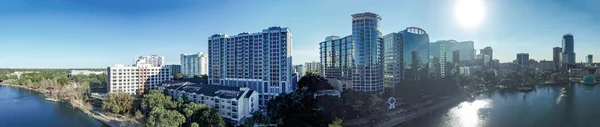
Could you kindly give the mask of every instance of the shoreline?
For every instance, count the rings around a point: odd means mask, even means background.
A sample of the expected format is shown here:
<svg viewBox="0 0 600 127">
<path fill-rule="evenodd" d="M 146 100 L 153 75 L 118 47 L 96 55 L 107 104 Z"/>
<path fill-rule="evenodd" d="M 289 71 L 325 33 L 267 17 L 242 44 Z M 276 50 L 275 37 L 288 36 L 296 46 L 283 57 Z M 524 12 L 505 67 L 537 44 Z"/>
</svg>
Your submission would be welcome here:
<svg viewBox="0 0 600 127">
<path fill-rule="evenodd" d="M 386 127 L 391 126 L 395 126 L 400 125 L 405 122 L 415 119 L 432 112 L 440 109 L 447 106 L 465 101 L 469 97 L 465 95 L 460 95 L 462 96 L 457 96 L 455 97 L 425 108 L 414 113 L 408 114 L 404 116 L 400 116 L 388 119 L 385 122 L 379 123 L 376 126 Z"/>
<path fill-rule="evenodd" d="M 50 98 L 45 95 L 43 90 L 36 89 L 27 87 L 26 86 L 7 84 L 2 84 L 0 83 L 1 86 L 9 86 L 15 88 L 19 88 L 27 90 L 36 92 L 44 95 L 42 95 L 48 102 L 48 98 L 49 99 L 53 100 L 50 102 L 63 102 L 68 104 L 74 109 L 76 109 L 80 111 L 88 116 L 97 120 L 104 124 L 104 125 L 112 127 L 120 127 L 119 125 L 125 121 L 121 121 L 113 120 L 116 118 L 111 118 L 105 115 L 101 116 L 102 113 L 98 112 L 92 113 L 92 109 L 88 109 L 80 102 L 79 101 L 76 105 L 73 101 L 60 99 Z M 128 126 L 134 126 L 132 125 L 125 125 Z"/>
</svg>

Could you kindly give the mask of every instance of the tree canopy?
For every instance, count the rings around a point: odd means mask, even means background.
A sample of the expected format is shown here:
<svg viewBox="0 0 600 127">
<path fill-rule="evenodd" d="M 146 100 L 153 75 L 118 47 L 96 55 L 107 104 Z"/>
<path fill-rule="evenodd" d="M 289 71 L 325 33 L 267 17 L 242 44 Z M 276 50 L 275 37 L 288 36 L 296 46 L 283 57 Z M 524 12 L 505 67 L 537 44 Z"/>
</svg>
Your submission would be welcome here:
<svg viewBox="0 0 600 127">
<path fill-rule="evenodd" d="M 120 93 L 111 93 L 104 97 L 104 101 L 102 103 L 102 108 L 105 112 L 106 111 L 117 114 L 125 114 L 131 111 L 133 104 L 134 98 L 128 94 L 126 93 L 118 92 Z"/>
<path fill-rule="evenodd" d="M 185 121 L 186 118 L 180 113 L 174 110 L 169 110 L 162 107 L 154 107 L 156 108 L 152 108 L 152 110 L 149 115 L 147 119 L 146 126 L 151 127 L 176 127 L 182 125 Z"/>
<path fill-rule="evenodd" d="M 333 88 L 330 84 L 325 78 L 321 76 L 318 73 L 308 72 L 307 71 L 306 75 L 301 78 L 298 82 L 298 89 L 302 89 L 306 87 L 310 92 L 315 92 L 318 90 L 324 90 L 333 89 Z"/>
</svg>

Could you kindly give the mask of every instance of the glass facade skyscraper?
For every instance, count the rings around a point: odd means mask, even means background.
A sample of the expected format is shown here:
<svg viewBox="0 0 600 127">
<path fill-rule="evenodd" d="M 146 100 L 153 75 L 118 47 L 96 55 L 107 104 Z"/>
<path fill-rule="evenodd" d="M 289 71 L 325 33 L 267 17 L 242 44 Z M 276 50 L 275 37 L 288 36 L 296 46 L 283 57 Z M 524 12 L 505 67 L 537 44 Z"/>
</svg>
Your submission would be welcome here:
<svg viewBox="0 0 600 127">
<path fill-rule="evenodd" d="M 567 69 L 569 65 L 570 66 L 571 66 L 575 64 L 575 60 L 574 43 L 574 39 L 572 34 L 566 34 L 563 36 L 562 43 L 562 58 L 561 56 L 562 64 L 563 68 Z"/>
<path fill-rule="evenodd" d="M 292 67 L 292 57 L 291 53 L 292 41 L 292 36 L 291 32 L 288 28 L 280 27 L 271 27 L 260 32 L 254 33 L 241 33 L 237 35 L 230 36 L 222 34 L 216 34 L 208 38 L 209 50 L 208 54 L 209 60 L 209 84 L 240 87 L 245 86 L 259 92 L 259 104 L 265 107 L 266 101 L 275 97 L 282 93 L 289 93 L 294 91 L 296 86 L 297 78 Z"/>
<path fill-rule="evenodd" d="M 354 43 L 354 48 L 355 52 L 354 57 L 354 67 L 352 75 L 353 83 L 353 89 L 358 91 L 362 91 L 378 93 L 383 93 L 384 88 L 383 83 L 383 60 L 384 48 L 382 34 L 379 29 L 380 27 L 380 21 L 383 19 L 378 15 L 373 13 L 365 12 L 365 13 L 352 14 L 352 40 Z"/>
<path fill-rule="evenodd" d="M 418 74 L 428 74 L 429 62 L 429 37 L 427 33 L 423 29 L 416 27 L 409 27 L 404 30 L 399 32 L 403 37 L 403 63 L 404 67 L 407 71 L 403 72 L 406 74 L 403 76 L 408 76 L 417 80 L 419 76 L 415 76 Z"/>
<path fill-rule="evenodd" d="M 352 67 L 354 64 L 354 44 L 352 41 L 352 36 L 348 36 L 341 38 L 337 36 L 329 36 L 324 41 L 319 43 L 320 47 L 320 69 L 320 73 L 323 77 L 328 78 L 334 78 L 346 80 L 352 80 Z"/>
</svg>

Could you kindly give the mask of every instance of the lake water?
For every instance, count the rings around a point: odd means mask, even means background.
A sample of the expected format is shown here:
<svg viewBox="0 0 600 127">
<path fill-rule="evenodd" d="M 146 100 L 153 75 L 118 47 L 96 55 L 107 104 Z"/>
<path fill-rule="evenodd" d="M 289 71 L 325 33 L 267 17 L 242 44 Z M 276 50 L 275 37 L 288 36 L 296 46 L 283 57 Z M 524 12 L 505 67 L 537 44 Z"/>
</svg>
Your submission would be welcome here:
<svg viewBox="0 0 600 127">
<path fill-rule="evenodd" d="M 600 85 L 584 85 L 576 84 L 566 87 L 537 86 L 537 90 L 528 93 L 516 92 L 507 92 L 495 91 L 481 94 L 473 101 L 466 101 L 440 109 L 397 126 L 402 127 L 499 127 L 600 127 Z"/>
<path fill-rule="evenodd" d="M 106 127 L 103 123 L 93 118 L 88 116 L 80 111 L 71 107 L 69 104 L 61 102 L 47 102 L 42 94 L 33 91 L 7 86 L 0 86 L 0 126 L 3 127 Z"/>
</svg>

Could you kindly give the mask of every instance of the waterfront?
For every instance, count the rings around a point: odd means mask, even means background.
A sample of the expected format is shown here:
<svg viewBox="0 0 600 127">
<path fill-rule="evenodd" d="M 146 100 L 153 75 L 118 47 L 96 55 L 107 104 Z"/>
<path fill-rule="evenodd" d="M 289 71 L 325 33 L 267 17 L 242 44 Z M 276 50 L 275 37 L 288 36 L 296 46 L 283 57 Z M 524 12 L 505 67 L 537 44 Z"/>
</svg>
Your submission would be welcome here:
<svg viewBox="0 0 600 127">
<path fill-rule="evenodd" d="M 569 87 L 543 86 L 537 86 L 536 90 L 528 93 L 518 92 L 509 92 L 495 91 L 483 93 L 475 97 L 474 101 L 466 101 L 440 109 L 397 126 L 400 127 L 414 127 L 416 126 L 423 127 L 523 127 L 537 126 L 544 127 L 585 127 L 600 126 L 600 85 L 584 85 L 576 84 Z"/>
<path fill-rule="evenodd" d="M 6 127 L 38 126 L 64 127 L 69 126 L 94 127 L 102 127 L 106 126 L 102 122 L 90 117 L 78 110 L 71 107 L 68 103 L 60 102 L 51 102 L 45 101 L 44 95 L 37 92 L 9 86 L 0 85 L 0 120 L 1 126 Z"/>
</svg>

